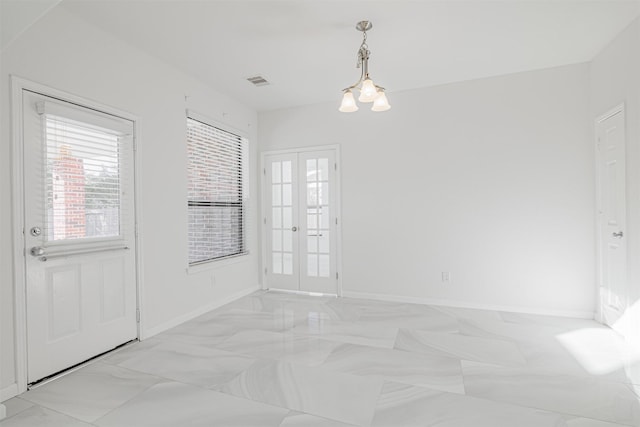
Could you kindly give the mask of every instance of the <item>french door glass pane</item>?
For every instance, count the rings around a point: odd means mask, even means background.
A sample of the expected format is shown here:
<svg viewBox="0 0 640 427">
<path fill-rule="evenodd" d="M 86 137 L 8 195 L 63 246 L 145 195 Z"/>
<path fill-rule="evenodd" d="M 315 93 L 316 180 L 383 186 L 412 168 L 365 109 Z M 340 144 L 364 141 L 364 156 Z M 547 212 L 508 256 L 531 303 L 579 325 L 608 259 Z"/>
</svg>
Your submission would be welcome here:
<svg viewBox="0 0 640 427">
<path fill-rule="evenodd" d="M 293 273 L 293 257 L 292 253 L 284 253 L 283 256 L 283 274 L 288 275 L 294 274 Z"/>
<path fill-rule="evenodd" d="M 330 218 L 329 213 L 329 208 L 328 206 L 324 206 L 320 208 L 320 228 L 325 229 L 329 229 Z"/>
<path fill-rule="evenodd" d="M 313 230 L 317 228 L 317 215 L 314 213 L 312 213 L 307 215 L 307 227 L 309 230 Z M 316 209 L 312 210 L 315 211 L 315 210 Z"/>
<path fill-rule="evenodd" d="M 316 254 L 308 254 L 307 257 L 307 275 L 311 277 L 317 277 L 318 275 L 318 255 Z"/>
<path fill-rule="evenodd" d="M 309 159 L 306 161 L 307 175 L 307 181 L 314 181 L 318 178 L 316 176 L 317 174 L 317 160 L 315 159 Z"/>
<path fill-rule="evenodd" d="M 309 182 L 307 185 L 307 204 L 310 206 L 315 206 L 318 204 L 317 183 L 315 182 Z M 307 179 L 311 178 L 309 175 Z"/>
<path fill-rule="evenodd" d="M 309 235 L 307 238 L 307 249 L 308 253 L 317 253 L 318 251 L 318 238 L 315 234 L 313 235 Z"/>
<path fill-rule="evenodd" d="M 321 233 L 318 239 L 318 244 L 319 242 L 318 248 L 318 252 L 326 254 L 330 253 L 329 236 L 329 231 L 327 230 L 325 231 L 321 231 Z"/>
<path fill-rule="evenodd" d="M 286 161 L 282 162 L 282 182 L 285 183 L 291 183 L 292 181 L 292 162 L 290 161 Z"/>
<path fill-rule="evenodd" d="M 279 184 L 274 184 L 272 187 L 272 202 L 273 206 L 280 206 L 282 203 L 282 186 Z"/>
<path fill-rule="evenodd" d="M 285 206 L 291 206 L 292 204 L 292 185 L 290 184 L 284 184 L 282 187 L 282 204 Z"/>
<path fill-rule="evenodd" d="M 318 201 L 318 205 L 328 205 L 329 203 L 329 186 L 328 182 L 321 182 L 318 186 L 318 193 L 317 197 Z"/>
<path fill-rule="evenodd" d="M 319 267 L 318 276 L 321 277 L 329 277 L 330 273 L 330 260 L 329 255 L 320 255 L 318 256 L 319 262 Z"/>
<path fill-rule="evenodd" d="M 273 251 L 272 256 L 273 263 L 272 267 L 273 271 L 276 274 L 282 274 L 282 253 Z"/>
<path fill-rule="evenodd" d="M 287 229 L 283 230 L 283 251 L 288 252 L 292 252 L 293 248 L 293 234 L 291 230 L 285 230 Z"/>
<path fill-rule="evenodd" d="M 282 208 L 278 207 L 274 207 L 273 209 L 272 207 L 272 227 L 275 228 L 281 228 L 282 226 Z"/>
<path fill-rule="evenodd" d="M 272 165 L 272 183 L 276 184 L 281 182 L 281 163 L 279 162 L 274 162 Z"/>
<path fill-rule="evenodd" d="M 281 252 L 282 250 L 282 231 L 280 230 L 273 230 L 272 235 L 272 247 L 273 251 Z"/>
<path fill-rule="evenodd" d="M 329 173 L 328 160 L 327 158 L 320 158 L 318 161 L 318 179 L 322 181 L 328 181 L 329 177 Z"/>
</svg>

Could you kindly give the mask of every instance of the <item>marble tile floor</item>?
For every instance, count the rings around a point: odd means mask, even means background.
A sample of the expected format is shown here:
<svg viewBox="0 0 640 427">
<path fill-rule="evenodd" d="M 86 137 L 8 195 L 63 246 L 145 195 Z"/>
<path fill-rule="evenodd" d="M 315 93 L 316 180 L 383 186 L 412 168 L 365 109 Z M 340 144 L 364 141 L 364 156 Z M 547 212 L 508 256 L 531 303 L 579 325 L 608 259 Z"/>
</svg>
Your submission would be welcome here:
<svg viewBox="0 0 640 427">
<path fill-rule="evenodd" d="M 27 426 L 74 427 L 198 426 L 281 427 L 341 426 L 536 427 L 640 427 L 640 351 L 630 348 L 613 330 L 588 320 L 344 298 L 316 297 L 259 291 L 142 342 L 132 344 L 57 379 L 5 402 L 8 417 L 0 422 L 1 427 Z"/>
</svg>

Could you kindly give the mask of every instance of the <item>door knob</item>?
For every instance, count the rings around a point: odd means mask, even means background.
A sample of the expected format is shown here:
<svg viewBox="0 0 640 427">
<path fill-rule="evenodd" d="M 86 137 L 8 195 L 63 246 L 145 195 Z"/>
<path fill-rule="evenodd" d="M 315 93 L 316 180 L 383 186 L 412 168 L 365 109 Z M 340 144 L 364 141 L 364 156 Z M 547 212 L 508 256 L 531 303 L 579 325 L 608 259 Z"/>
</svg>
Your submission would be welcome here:
<svg viewBox="0 0 640 427">
<path fill-rule="evenodd" d="M 35 257 L 42 256 L 43 256 L 45 252 L 44 248 L 40 247 L 32 247 L 30 250 L 30 254 Z"/>
<path fill-rule="evenodd" d="M 612 236 L 616 238 L 622 238 L 623 236 L 623 232 L 621 231 L 617 232 L 612 233 Z"/>
<path fill-rule="evenodd" d="M 297 227 L 293 226 L 295 227 L 292 227 L 292 231 L 295 232 L 297 231 Z"/>
</svg>

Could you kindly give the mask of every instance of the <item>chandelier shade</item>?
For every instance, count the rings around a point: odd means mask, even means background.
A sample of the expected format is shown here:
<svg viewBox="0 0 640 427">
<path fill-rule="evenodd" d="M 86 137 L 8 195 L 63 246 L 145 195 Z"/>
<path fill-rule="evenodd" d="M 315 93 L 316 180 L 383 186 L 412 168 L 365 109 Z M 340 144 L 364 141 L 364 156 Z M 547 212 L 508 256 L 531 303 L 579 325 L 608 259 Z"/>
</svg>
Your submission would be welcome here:
<svg viewBox="0 0 640 427">
<path fill-rule="evenodd" d="M 354 112 L 358 110 L 359 109 L 357 105 L 353 94 L 351 91 L 352 90 L 348 90 L 344 93 L 341 105 L 339 109 L 339 111 L 344 112 Z"/>
<path fill-rule="evenodd" d="M 373 106 L 372 106 L 371 110 L 376 112 L 380 112 L 389 110 L 391 108 L 385 95 L 384 90 L 380 90 L 377 95 L 373 102 Z"/>
<path fill-rule="evenodd" d="M 377 95 L 377 90 L 372 80 L 371 79 L 367 79 L 362 82 L 362 86 L 360 90 L 360 95 L 358 99 L 361 102 L 367 103 L 368 102 L 373 102 Z"/>
</svg>

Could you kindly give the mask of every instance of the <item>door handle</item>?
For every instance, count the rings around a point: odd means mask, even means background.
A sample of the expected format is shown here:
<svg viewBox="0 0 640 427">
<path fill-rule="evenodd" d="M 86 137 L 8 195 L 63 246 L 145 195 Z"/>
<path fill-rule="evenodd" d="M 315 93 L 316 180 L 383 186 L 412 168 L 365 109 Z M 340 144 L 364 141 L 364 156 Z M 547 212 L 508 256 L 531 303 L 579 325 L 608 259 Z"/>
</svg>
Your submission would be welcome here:
<svg viewBox="0 0 640 427">
<path fill-rule="evenodd" d="M 40 247 L 32 247 L 30 250 L 30 254 L 35 257 L 42 256 L 46 253 L 45 252 L 44 248 Z"/>
<path fill-rule="evenodd" d="M 294 232 L 298 231 L 297 230 L 297 228 L 295 225 L 294 228 L 293 226 L 291 230 Z"/>
<path fill-rule="evenodd" d="M 623 232 L 621 231 L 617 232 L 612 233 L 612 236 L 615 238 L 622 238 L 623 236 Z"/>
<path fill-rule="evenodd" d="M 127 250 L 130 248 L 127 246 L 118 246 L 114 247 L 106 247 L 66 252 L 60 252 L 52 253 L 48 256 L 44 256 L 44 248 L 39 247 L 35 247 L 31 249 L 31 254 L 34 256 L 43 256 L 39 259 L 42 261 L 46 261 L 49 259 L 64 257 L 93 254 L 103 252 L 116 251 L 123 250 Z"/>
</svg>

